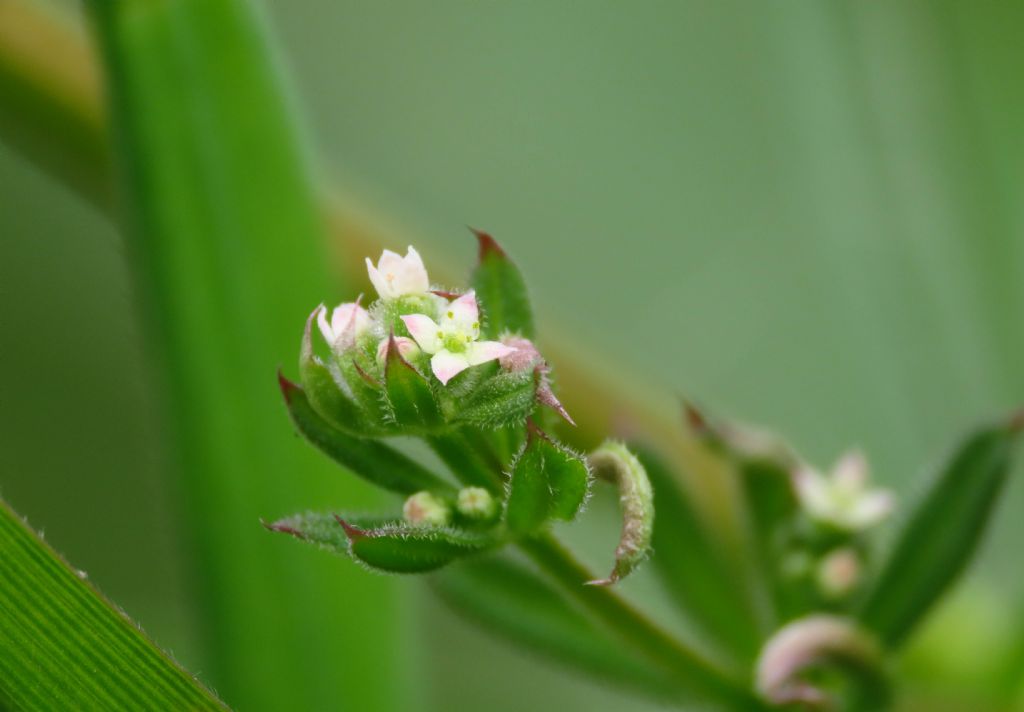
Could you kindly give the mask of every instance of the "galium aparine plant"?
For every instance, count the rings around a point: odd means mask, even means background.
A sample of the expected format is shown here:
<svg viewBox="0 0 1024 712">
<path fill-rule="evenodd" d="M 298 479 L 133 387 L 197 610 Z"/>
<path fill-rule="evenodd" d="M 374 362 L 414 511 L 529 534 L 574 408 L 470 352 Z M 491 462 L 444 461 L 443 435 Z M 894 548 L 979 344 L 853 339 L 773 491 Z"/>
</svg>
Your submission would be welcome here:
<svg viewBox="0 0 1024 712">
<path fill-rule="evenodd" d="M 855 449 L 823 475 L 774 434 L 717 420 L 688 403 L 681 435 L 706 452 L 736 484 L 739 536 L 722 542 L 719 528 L 708 527 L 666 457 L 640 437 L 630 444 L 610 439 L 586 456 L 569 446 L 575 423 L 557 396 L 553 369 L 535 344 L 533 315 L 521 273 L 491 236 L 478 231 L 479 261 L 466 287 L 452 292 L 435 285 L 413 246 L 403 255 L 386 250 L 377 262 L 365 261 L 376 299 L 313 308 L 302 335 L 297 384 L 280 375 L 280 383 L 294 426 L 306 439 L 349 472 L 401 497 L 392 514 L 383 516 L 339 512 L 299 513 L 266 526 L 348 557 L 375 571 L 400 574 L 432 572 L 435 587 L 456 609 L 502 634 L 601 678 L 668 701 L 722 709 L 882 710 L 891 703 L 890 661 L 906 638 L 970 561 L 1009 471 L 1013 446 L 1024 422 L 1021 414 L 978 430 L 955 450 L 916 503 L 905 510 L 893 542 L 884 547 L 878 535 L 896 507 L 893 493 L 869 485 L 867 459 Z M 593 576 L 551 532 L 554 521 L 573 522 L 590 496 L 595 480 L 608 480 L 618 492 L 622 522 L 610 574 Z M 698 632 L 694 641 L 664 629 L 622 597 L 613 587 L 653 554 L 652 568 Z M 397 436 L 420 438 L 450 471 L 444 477 L 388 442 Z"/>
</svg>

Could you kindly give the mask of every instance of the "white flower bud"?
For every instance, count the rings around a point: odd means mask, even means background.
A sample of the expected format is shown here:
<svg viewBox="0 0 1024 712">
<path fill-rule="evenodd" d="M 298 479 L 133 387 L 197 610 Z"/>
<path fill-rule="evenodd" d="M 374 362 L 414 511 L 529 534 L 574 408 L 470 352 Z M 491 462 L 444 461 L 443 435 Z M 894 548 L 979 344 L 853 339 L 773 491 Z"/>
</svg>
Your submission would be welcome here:
<svg viewBox="0 0 1024 712">
<path fill-rule="evenodd" d="M 492 495 L 486 489 L 479 487 L 468 487 L 461 490 L 458 494 L 456 507 L 459 513 L 468 519 L 480 521 L 486 521 L 492 519 L 497 513 L 497 503 Z"/>
<path fill-rule="evenodd" d="M 449 523 L 451 516 L 451 511 L 447 503 L 439 497 L 427 491 L 421 491 L 409 497 L 403 505 L 403 517 L 406 522 L 413 525 L 434 526 L 444 526 Z"/>
</svg>

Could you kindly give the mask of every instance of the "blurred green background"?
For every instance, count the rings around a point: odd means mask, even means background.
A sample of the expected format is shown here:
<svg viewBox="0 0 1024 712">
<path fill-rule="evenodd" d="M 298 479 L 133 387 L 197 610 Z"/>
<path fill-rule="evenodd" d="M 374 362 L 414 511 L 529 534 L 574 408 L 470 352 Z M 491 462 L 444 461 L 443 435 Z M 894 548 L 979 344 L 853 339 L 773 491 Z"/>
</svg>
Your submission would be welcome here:
<svg viewBox="0 0 1024 712">
<path fill-rule="evenodd" d="M 662 391 L 691 394 L 717 411 L 775 427 L 823 466 L 850 444 L 867 449 L 879 480 L 908 495 L 909 483 L 968 427 L 1024 401 L 1024 43 L 1024 4 L 995 2 L 471 2 L 268 0 L 266 10 L 292 78 L 316 165 L 326 181 L 414 235 L 419 245 L 457 275 L 470 266 L 474 251 L 464 224 L 487 228 L 506 244 L 532 283 L 542 334 L 572 341 Z M 189 567 L 192 553 L 165 458 L 168 454 L 120 237 L 108 219 L 0 143 L 0 491 L 158 641 L 203 675 Z M 412 622 L 399 641 L 412 661 L 402 679 L 410 706 L 425 710 L 620 709 L 627 698 L 531 658 L 457 621 L 417 582 L 402 582 Z M 984 658 L 1024 627 L 1018 612 L 1024 599 L 1019 550 L 1024 490 L 1016 476 L 980 562 L 955 604 L 956 616 L 946 610 L 912 656 L 915 673 L 967 697 Z M 310 556 L 309 566 L 351 566 L 325 556 Z M 952 635 L 961 636 L 956 658 L 943 648 Z M 625 589 L 645 596 L 643 579 Z"/>
</svg>

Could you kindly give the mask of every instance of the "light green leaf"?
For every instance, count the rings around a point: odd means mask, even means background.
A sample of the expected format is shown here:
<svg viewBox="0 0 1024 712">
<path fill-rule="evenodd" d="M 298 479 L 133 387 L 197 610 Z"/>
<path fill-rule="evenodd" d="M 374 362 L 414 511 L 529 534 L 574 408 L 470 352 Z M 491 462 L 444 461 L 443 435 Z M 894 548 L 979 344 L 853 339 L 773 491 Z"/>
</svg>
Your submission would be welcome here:
<svg viewBox="0 0 1024 712">
<path fill-rule="evenodd" d="M 217 698 L 150 641 L 125 615 L 111 606 L 105 599 L 17 517 L 4 501 L 0 500 L 0 709 L 48 712 L 52 710 L 222 710 L 227 709 Z"/>
</svg>

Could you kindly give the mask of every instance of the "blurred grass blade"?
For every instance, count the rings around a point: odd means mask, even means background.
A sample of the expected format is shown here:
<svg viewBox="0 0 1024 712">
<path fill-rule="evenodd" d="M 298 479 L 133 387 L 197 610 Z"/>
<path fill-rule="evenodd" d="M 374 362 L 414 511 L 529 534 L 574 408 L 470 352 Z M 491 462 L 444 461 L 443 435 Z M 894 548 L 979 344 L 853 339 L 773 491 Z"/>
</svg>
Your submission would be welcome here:
<svg viewBox="0 0 1024 712">
<path fill-rule="evenodd" d="M 252 3 L 239 0 L 120 0 L 87 2 L 99 42 L 109 98 L 125 232 L 150 332 L 164 366 L 184 490 L 202 568 L 198 571 L 207 635 L 205 668 L 224 697 L 243 709 L 395 708 L 401 705 L 402 689 L 389 681 L 401 673 L 398 598 L 388 583 L 348 567 L 312 566 L 301 554 L 258 529 L 258 518 L 304 507 L 368 502 L 357 481 L 332 475 L 329 465 L 294 438 L 281 410 L 273 380 L 276 367 L 291 360 L 309 310 L 328 298 L 314 191 L 271 50 Z M 324 660 L 345 660 L 357 643 L 362 665 L 323 665 Z M 346 616 L 338 616 L 337 602 L 344 599 Z"/>
<path fill-rule="evenodd" d="M 17 517 L 5 502 L 0 499 L 0 709 L 32 711 L 142 709 L 189 710 L 226 710 L 219 700 L 152 643 L 125 615 L 115 609 Z"/>
<path fill-rule="evenodd" d="M 652 542 L 655 553 L 652 563 L 668 590 L 671 598 L 688 618 L 700 628 L 706 639 L 715 642 L 740 661 L 752 662 L 759 648 L 758 627 L 740 583 L 723 555 L 722 547 L 716 543 L 664 461 L 651 449 L 632 445 L 646 469 L 655 493 L 655 520 Z"/>
<path fill-rule="evenodd" d="M 1024 414 L 1019 414 L 1010 421 L 982 429 L 967 439 L 958 449 L 909 516 L 881 573 L 867 596 L 861 612 L 861 618 L 889 647 L 900 644 L 969 564 L 989 523 L 993 508 L 1001 492 L 1011 465 L 1013 448 L 1024 424 Z"/>
<path fill-rule="evenodd" d="M 524 646 L 605 681 L 644 691 L 657 697 L 677 695 L 670 680 L 623 649 L 621 645 L 605 636 L 602 631 L 576 609 L 554 588 L 523 566 L 507 558 L 489 557 L 461 563 L 431 577 L 431 585 L 456 613 Z"/>
</svg>

